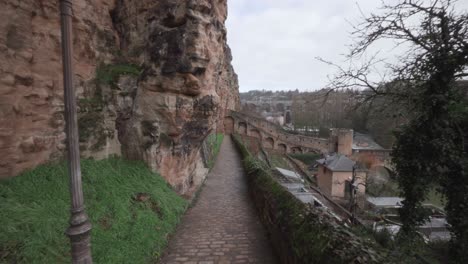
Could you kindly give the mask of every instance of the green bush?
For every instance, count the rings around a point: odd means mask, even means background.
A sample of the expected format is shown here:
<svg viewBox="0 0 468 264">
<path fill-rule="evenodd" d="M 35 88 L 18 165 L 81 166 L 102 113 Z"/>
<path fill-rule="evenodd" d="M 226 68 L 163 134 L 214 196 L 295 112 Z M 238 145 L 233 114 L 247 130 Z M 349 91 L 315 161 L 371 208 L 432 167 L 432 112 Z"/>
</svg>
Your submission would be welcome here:
<svg viewBox="0 0 468 264">
<path fill-rule="evenodd" d="M 394 247 L 394 243 L 393 236 L 388 229 L 381 229 L 383 230 L 376 231 L 375 230 L 373 235 L 376 241 L 383 247 L 389 249 Z"/>
<path fill-rule="evenodd" d="M 377 183 L 370 181 L 367 183 L 366 190 L 367 194 L 371 196 L 378 197 L 399 196 L 401 191 L 399 190 L 398 183 L 392 180 L 388 180 L 387 182 L 381 183 L 379 182 Z"/>
<path fill-rule="evenodd" d="M 101 161 L 82 160 L 83 187 L 87 212 L 93 225 L 91 241 L 94 263 L 147 263 L 157 259 L 166 245 L 168 236 L 174 229 L 187 206 L 187 202 L 176 194 L 160 176 L 152 172 L 141 162 L 126 161 L 118 158 L 113 158 Z M 0 181 L 0 263 L 70 263 L 70 244 L 64 232 L 68 226 L 70 199 L 66 167 L 64 163 L 40 166 L 17 177 Z M 139 202 L 133 198 L 140 193 L 149 194 L 149 199 L 143 202 Z"/>
</svg>

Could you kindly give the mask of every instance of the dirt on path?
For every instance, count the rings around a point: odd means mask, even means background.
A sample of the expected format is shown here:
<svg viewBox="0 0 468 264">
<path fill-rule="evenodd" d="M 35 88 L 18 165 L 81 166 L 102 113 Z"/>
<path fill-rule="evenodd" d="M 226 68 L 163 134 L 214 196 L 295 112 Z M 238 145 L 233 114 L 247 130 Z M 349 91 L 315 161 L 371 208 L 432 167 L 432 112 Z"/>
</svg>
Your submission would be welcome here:
<svg viewBox="0 0 468 264">
<path fill-rule="evenodd" d="M 174 235 L 171 239 L 167 250 L 160 263 L 164 264 L 181 263 L 185 264 L 258 263 L 273 264 L 277 263 L 274 253 L 267 238 L 265 230 L 261 224 L 249 195 L 244 171 L 242 167 L 240 156 L 230 137 L 225 136 L 215 165 L 197 199 L 194 206 L 188 210 Z"/>
</svg>

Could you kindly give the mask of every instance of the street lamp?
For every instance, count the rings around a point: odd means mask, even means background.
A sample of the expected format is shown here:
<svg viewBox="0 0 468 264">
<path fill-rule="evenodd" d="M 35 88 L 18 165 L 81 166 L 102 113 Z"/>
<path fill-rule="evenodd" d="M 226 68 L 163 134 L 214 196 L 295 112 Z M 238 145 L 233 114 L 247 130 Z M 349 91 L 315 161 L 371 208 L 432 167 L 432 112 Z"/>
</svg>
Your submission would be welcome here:
<svg viewBox="0 0 468 264">
<path fill-rule="evenodd" d="M 72 262 L 75 264 L 90 264 L 92 261 L 90 246 L 90 237 L 91 225 L 85 210 L 82 186 L 80 163 L 79 143 L 79 139 L 75 96 L 73 87 L 72 48 L 72 18 L 73 14 L 72 5 L 72 0 L 60 0 L 61 25 L 62 45 L 63 78 L 64 84 L 65 119 L 66 123 L 65 131 L 67 138 L 67 145 L 68 173 L 70 178 L 71 210 L 70 225 L 66 232 L 70 239 L 71 245 Z"/>
</svg>

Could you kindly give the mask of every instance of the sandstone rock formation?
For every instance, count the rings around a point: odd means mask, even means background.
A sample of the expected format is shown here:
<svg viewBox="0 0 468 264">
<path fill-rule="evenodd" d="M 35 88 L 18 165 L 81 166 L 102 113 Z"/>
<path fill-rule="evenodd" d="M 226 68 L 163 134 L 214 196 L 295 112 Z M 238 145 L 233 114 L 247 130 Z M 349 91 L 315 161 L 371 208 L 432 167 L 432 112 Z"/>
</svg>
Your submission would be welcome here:
<svg viewBox="0 0 468 264">
<path fill-rule="evenodd" d="M 74 2 L 74 18 L 75 87 L 79 100 L 80 141 L 83 155 L 101 158 L 113 154 L 122 155 L 131 159 L 142 159 L 153 169 L 158 171 L 181 193 L 187 193 L 201 182 L 206 172 L 200 154 L 200 147 L 208 134 L 222 129 L 222 123 L 227 110 L 236 109 L 239 104 L 237 78 L 230 63 L 231 54 L 226 42 L 226 29 L 224 24 L 227 14 L 227 0 L 83 0 Z M 0 0 L 3 7 L 0 11 L 0 107 L 0 149 L 2 156 L 0 163 L 0 176 L 14 176 L 24 170 L 63 156 L 64 150 L 63 90 L 61 77 L 60 34 L 58 6 L 56 0 Z"/>
</svg>

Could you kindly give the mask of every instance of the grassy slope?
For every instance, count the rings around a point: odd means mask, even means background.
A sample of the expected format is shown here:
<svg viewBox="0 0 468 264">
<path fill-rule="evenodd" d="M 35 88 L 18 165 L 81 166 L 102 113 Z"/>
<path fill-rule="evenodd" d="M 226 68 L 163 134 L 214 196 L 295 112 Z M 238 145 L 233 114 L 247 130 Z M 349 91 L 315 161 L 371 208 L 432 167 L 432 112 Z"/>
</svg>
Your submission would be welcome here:
<svg viewBox="0 0 468 264">
<path fill-rule="evenodd" d="M 93 258 L 96 263 L 146 263 L 158 257 L 166 244 L 167 235 L 173 231 L 188 204 L 174 192 L 161 177 L 149 171 L 143 163 L 126 161 L 115 158 L 101 161 L 82 160 L 82 168 L 87 211 L 93 225 L 92 236 L 92 246 Z M 69 242 L 63 231 L 68 227 L 69 209 L 69 190 L 65 164 L 41 166 L 18 177 L 8 180 L 0 181 L 0 263 L 16 258 L 21 263 L 69 263 Z M 150 201 L 136 202 L 131 198 L 137 193 L 147 193 L 151 195 Z"/>
<path fill-rule="evenodd" d="M 401 196 L 401 193 L 398 184 L 395 180 L 391 179 L 384 184 L 374 184 L 367 187 L 367 193 L 372 196 L 382 197 L 393 196 Z M 426 199 L 424 203 L 432 204 L 440 208 L 444 208 L 446 201 L 441 194 L 437 192 L 435 187 L 431 187 L 428 192 Z"/>
<path fill-rule="evenodd" d="M 208 161 L 208 166 L 211 170 L 215 164 L 216 158 L 220 150 L 221 145 L 224 137 L 224 134 L 210 134 L 207 139 L 211 149 L 211 156 Z"/>
<path fill-rule="evenodd" d="M 314 164 L 317 159 L 320 159 L 321 155 L 320 154 L 310 153 L 306 153 L 302 154 L 290 154 L 291 157 L 295 159 L 299 160 L 305 164 L 309 166 L 309 165 Z"/>
<path fill-rule="evenodd" d="M 288 161 L 283 155 L 277 154 L 269 154 L 270 162 L 271 162 L 271 166 L 290 170 L 294 170 L 290 165 Z"/>
</svg>

